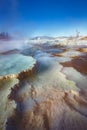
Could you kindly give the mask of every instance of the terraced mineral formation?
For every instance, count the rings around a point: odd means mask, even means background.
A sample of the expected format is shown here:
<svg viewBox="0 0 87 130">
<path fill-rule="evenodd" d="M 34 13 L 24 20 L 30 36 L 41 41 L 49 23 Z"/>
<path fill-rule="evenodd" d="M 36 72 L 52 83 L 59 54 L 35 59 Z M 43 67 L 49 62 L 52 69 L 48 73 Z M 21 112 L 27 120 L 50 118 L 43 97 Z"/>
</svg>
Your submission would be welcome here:
<svg viewBox="0 0 87 130">
<path fill-rule="evenodd" d="M 8 118 L 6 126 L 6 130 L 19 130 L 17 129 L 24 130 L 78 130 L 78 129 L 82 130 L 87 129 L 87 105 L 86 96 L 84 96 L 84 91 L 82 91 L 77 87 L 75 82 L 71 80 L 68 80 L 65 75 L 61 72 L 63 68 L 61 65 L 56 62 L 52 64 L 51 63 L 50 69 L 46 69 L 42 74 L 42 72 L 34 74 L 26 79 L 22 80 L 12 88 L 11 92 L 8 97 L 10 101 L 15 101 L 16 105 L 16 108 L 13 114 L 13 115 Z"/>
<path fill-rule="evenodd" d="M 84 74 L 87 74 L 87 54 L 83 54 L 85 55 L 75 57 L 70 61 L 60 63 L 65 67 L 72 67 L 76 69 L 78 71 Z"/>
<path fill-rule="evenodd" d="M 87 47 L 83 47 L 85 48 L 80 48 L 76 50 L 82 52 L 87 53 Z"/>
<path fill-rule="evenodd" d="M 8 63 L 7 67 L 2 65 L 3 70 L 1 70 L 0 89 L 0 98 L 1 102 L 0 110 L 0 114 L 2 118 L 0 118 L 0 130 L 87 130 L 87 90 L 86 81 L 87 77 L 81 73 L 77 71 L 74 67 L 70 68 L 67 67 L 61 64 L 60 65 L 61 61 L 66 61 L 71 60 L 70 62 L 76 58 L 71 58 L 71 56 L 75 53 L 71 54 L 69 50 L 69 52 L 65 52 L 66 54 L 65 59 L 59 59 L 64 57 L 64 53 L 62 57 L 52 57 L 52 55 L 48 55 L 48 54 L 40 52 L 35 56 L 36 60 L 28 56 L 24 56 L 20 54 L 16 54 L 9 55 L 4 58 L 2 57 L 0 62 L 4 64 Z M 78 55 L 76 51 L 76 57 Z M 68 55 L 69 53 L 68 58 L 67 57 L 67 53 Z M 37 59 L 37 63 L 36 65 L 36 61 Z M 10 64 L 11 61 L 11 66 Z M 5 76 L 8 75 L 7 77 Z M 85 86 L 84 84 L 85 81 Z"/>
<path fill-rule="evenodd" d="M 11 116 L 11 115 L 16 107 L 16 105 L 14 101 L 12 101 L 8 100 L 8 95 L 10 94 L 11 90 L 11 89 L 15 84 L 19 83 L 19 81 L 18 76 L 22 77 L 24 77 L 20 75 L 24 74 L 22 75 L 26 75 L 28 76 L 31 72 L 35 65 L 36 61 L 31 57 L 27 57 L 20 54 L 12 54 L 10 55 L 4 55 L 0 56 L 0 130 L 5 130 L 6 128 L 5 129 L 6 122 L 8 117 Z"/>
<path fill-rule="evenodd" d="M 0 76 L 8 76 L 6 75 L 10 76 L 8 75 L 14 75 L 12 74 L 17 75 L 23 71 L 27 71 L 28 69 L 32 69 L 32 68 L 36 62 L 34 58 L 33 60 L 33 58 L 28 56 L 29 57 L 19 54 L 9 54 L 11 55 L 7 54 L 9 55 L 1 55 L 0 58 L 0 64 L 1 62 L 0 67 Z"/>
</svg>

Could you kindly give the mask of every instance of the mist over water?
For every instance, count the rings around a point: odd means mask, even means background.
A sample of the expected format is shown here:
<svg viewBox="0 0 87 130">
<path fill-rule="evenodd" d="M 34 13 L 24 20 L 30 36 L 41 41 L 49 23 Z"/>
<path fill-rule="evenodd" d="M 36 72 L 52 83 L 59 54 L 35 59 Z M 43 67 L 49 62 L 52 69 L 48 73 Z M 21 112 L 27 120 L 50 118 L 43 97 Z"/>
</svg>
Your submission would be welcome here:
<svg viewBox="0 0 87 130">
<path fill-rule="evenodd" d="M 0 43 L 0 53 L 3 52 L 9 51 L 10 50 L 19 49 L 20 50 L 24 48 L 25 46 L 25 44 L 23 40 L 15 40 L 5 41 L 1 40 Z"/>
</svg>

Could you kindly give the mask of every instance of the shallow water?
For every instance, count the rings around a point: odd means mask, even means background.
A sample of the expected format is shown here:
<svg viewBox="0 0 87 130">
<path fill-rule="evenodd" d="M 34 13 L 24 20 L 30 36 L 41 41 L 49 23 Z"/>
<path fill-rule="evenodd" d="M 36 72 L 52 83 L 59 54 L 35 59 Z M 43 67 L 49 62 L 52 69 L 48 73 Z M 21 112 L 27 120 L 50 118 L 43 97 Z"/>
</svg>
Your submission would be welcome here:
<svg viewBox="0 0 87 130">
<path fill-rule="evenodd" d="M 0 58 L 0 76 L 4 76 L 7 75 L 20 73 L 21 71 L 26 70 L 33 67 L 31 66 L 36 63 L 36 59 L 35 61 L 32 57 L 29 56 L 29 57 L 19 54 L 9 54 L 7 55 L 1 55 Z"/>
</svg>

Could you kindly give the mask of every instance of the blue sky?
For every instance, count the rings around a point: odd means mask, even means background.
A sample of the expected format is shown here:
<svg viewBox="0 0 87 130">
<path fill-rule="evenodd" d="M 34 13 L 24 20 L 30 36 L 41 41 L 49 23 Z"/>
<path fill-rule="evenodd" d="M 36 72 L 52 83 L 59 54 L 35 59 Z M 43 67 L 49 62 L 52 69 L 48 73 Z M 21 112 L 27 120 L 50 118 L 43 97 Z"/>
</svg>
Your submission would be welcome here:
<svg viewBox="0 0 87 130">
<path fill-rule="evenodd" d="M 0 0 L 0 30 L 2 31 L 6 31 L 14 33 L 14 34 L 22 36 L 22 35 L 27 36 L 46 35 L 54 36 L 65 35 L 74 35 L 76 30 L 76 29 L 80 31 L 82 35 L 87 33 L 87 0 Z"/>
</svg>

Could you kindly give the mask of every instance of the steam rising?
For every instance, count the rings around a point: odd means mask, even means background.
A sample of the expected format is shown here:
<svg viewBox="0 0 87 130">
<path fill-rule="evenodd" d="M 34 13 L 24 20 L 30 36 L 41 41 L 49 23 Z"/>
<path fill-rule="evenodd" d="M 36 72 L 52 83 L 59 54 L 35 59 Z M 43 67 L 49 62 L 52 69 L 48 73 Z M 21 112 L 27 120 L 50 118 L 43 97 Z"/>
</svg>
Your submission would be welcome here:
<svg viewBox="0 0 87 130">
<path fill-rule="evenodd" d="M 9 51 L 10 50 L 19 49 L 20 50 L 24 48 L 25 46 L 25 44 L 23 40 L 12 40 L 8 41 L 0 41 L 0 53 L 3 52 Z"/>
</svg>

